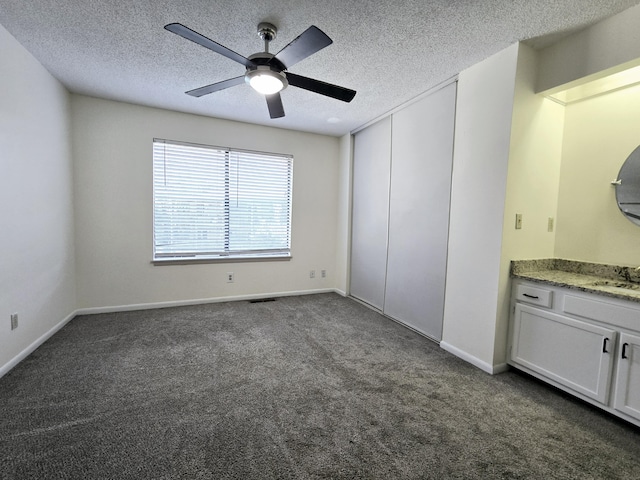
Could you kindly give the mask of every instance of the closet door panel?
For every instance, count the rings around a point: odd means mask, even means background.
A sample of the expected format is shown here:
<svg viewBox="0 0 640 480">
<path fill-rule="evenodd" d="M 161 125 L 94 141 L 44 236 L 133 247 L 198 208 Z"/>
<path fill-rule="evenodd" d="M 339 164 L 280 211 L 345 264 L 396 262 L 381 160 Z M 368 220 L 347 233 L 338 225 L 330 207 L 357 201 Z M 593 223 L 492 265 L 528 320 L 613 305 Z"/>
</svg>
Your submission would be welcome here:
<svg viewBox="0 0 640 480">
<path fill-rule="evenodd" d="M 384 313 L 437 340 L 441 340 L 444 304 L 453 146 L 456 87 L 454 82 L 393 115 L 392 124 L 392 170 L 390 188 L 389 238 L 387 276 Z"/>
<path fill-rule="evenodd" d="M 384 303 L 387 250 L 391 149 L 391 119 L 387 118 L 355 134 L 354 142 L 353 193 L 350 294 L 382 311 Z"/>
</svg>

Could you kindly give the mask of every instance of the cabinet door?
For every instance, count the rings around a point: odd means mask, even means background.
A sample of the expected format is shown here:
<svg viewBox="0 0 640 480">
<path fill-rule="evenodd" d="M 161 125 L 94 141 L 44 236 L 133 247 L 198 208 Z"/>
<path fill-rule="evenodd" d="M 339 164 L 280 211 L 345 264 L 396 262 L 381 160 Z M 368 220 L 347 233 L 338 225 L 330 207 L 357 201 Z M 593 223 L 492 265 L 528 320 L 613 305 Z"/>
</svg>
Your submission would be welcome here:
<svg viewBox="0 0 640 480">
<path fill-rule="evenodd" d="M 453 145 L 456 92 L 456 84 L 452 83 L 394 114 L 392 118 L 392 166 L 389 214 L 389 243 L 384 313 L 437 340 L 441 340 L 444 307 Z"/>
<path fill-rule="evenodd" d="M 602 403 L 607 403 L 613 363 L 612 358 L 615 346 L 616 335 L 615 331 L 517 303 L 515 308 L 512 343 L 510 358 L 512 362 L 556 383 Z"/>
<path fill-rule="evenodd" d="M 640 420 L 640 337 L 622 333 L 620 337 L 618 353 L 618 366 L 616 378 L 615 389 L 614 408 L 619 411 Z"/>
<path fill-rule="evenodd" d="M 381 310 L 384 306 L 384 294 L 386 275 L 388 228 L 389 194 L 391 159 L 391 121 L 389 117 L 355 134 L 354 142 L 353 183 L 352 228 L 350 284 L 350 294 L 355 297 Z"/>
</svg>

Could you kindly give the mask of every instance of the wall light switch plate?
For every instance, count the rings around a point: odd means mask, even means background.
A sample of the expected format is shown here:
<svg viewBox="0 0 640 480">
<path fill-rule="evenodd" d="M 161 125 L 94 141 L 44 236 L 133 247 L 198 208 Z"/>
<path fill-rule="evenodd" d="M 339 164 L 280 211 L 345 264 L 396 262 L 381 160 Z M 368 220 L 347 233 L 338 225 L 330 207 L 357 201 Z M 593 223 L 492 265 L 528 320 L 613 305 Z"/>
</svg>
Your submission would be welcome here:
<svg viewBox="0 0 640 480">
<path fill-rule="evenodd" d="M 515 229 L 522 229 L 522 214 L 516 214 L 515 227 Z"/>
</svg>

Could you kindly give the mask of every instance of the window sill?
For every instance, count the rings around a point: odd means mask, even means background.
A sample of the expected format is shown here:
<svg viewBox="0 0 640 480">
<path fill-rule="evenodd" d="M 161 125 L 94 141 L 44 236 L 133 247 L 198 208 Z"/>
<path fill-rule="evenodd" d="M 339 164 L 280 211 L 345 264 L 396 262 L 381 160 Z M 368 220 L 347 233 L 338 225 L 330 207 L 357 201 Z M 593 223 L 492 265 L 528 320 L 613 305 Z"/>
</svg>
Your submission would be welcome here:
<svg viewBox="0 0 640 480">
<path fill-rule="evenodd" d="M 288 261 L 292 259 L 292 255 L 243 255 L 241 256 L 227 256 L 205 257 L 181 257 L 161 259 L 155 259 L 150 262 L 155 266 L 174 265 L 202 264 L 217 263 L 229 263 L 252 262 L 279 261 Z"/>
</svg>

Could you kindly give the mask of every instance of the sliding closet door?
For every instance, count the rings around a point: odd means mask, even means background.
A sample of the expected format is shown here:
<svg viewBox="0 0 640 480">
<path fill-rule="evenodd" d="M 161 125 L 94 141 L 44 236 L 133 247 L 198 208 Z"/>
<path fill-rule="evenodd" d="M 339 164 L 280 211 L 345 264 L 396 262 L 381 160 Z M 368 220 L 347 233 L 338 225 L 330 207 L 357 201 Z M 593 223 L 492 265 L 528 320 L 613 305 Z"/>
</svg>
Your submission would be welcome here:
<svg viewBox="0 0 640 480">
<path fill-rule="evenodd" d="M 355 134 L 354 142 L 353 193 L 350 294 L 382 311 L 384 304 L 387 250 L 391 147 L 391 119 L 387 118 Z"/>
<path fill-rule="evenodd" d="M 392 140 L 392 166 L 390 199 L 388 261 L 384 313 L 437 340 L 441 340 L 444 304 L 453 144 L 456 84 L 452 83 L 393 115 Z"/>
</svg>

